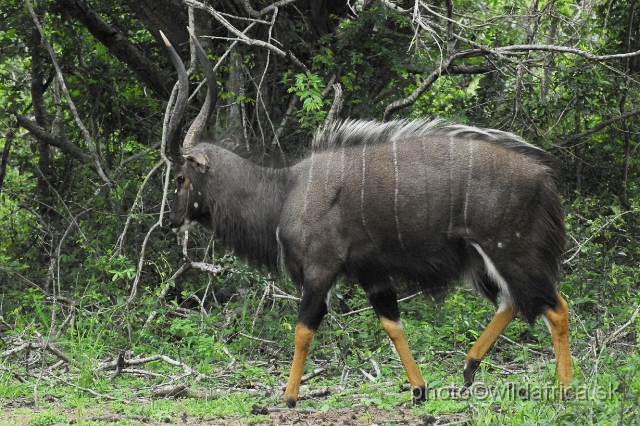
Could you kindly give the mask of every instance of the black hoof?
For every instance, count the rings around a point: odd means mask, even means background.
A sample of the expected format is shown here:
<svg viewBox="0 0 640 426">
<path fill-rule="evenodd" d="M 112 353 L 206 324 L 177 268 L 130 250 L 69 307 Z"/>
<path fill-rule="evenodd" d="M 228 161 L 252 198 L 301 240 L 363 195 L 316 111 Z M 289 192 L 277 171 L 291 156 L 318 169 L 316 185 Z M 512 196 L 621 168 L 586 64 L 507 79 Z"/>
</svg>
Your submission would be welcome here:
<svg viewBox="0 0 640 426">
<path fill-rule="evenodd" d="M 474 375 L 480 364 L 480 361 L 473 358 L 467 362 L 463 372 L 464 380 L 464 387 L 466 388 L 470 387 L 473 383 L 474 379 Z"/>
<path fill-rule="evenodd" d="M 414 405 L 418 405 L 424 403 L 426 400 L 426 390 L 425 386 L 419 386 L 412 389 L 413 399 L 413 403 Z"/>
<path fill-rule="evenodd" d="M 285 398 L 285 402 L 288 408 L 295 408 L 297 401 L 291 397 L 287 398 Z"/>
</svg>

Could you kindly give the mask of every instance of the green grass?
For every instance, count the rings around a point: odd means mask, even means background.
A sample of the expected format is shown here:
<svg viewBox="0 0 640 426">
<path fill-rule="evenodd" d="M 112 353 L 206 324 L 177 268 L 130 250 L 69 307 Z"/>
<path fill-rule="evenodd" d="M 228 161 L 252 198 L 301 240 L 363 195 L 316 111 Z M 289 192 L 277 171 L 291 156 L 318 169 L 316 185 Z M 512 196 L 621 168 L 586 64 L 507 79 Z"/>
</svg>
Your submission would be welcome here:
<svg viewBox="0 0 640 426">
<path fill-rule="evenodd" d="M 600 269 L 598 278 L 617 274 L 616 298 L 598 298 L 598 293 L 589 293 L 581 271 L 566 273 L 561 288 L 571 306 L 571 339 L 575 380 L 573 400 L 561 401 L 548 393 L 556 388 L 554 357 L 549 332 L 541 320 L 532 326 L 516 319 L 503 334 L 512 342 L 500 338 L 479 368 L 473 391 L 459 396 L 451 392 L 462 384 L 462 367 L 466 353 L 492 317 L 496 307 L 461 288 L 439 303 L 417 298 L 401 304 L 405 332 L 429 388 L 427 404 L 411 408 L 411 392 L 399 390 L 407 378 L 398 357 L 371 309 L 345 318 L 342 313 L 368 306 L 361 290 L 339 283 L 331 299 L 332 310 L 316 335 L 306 367 L 306 373 L 322 366 L 326 371 L 304 384 L 300 394 L 328 387 L 332 393 L 327 396 L 299 401 L 298 408 L 326 411 L 356 407 L 374 407 L 391 412 L 405 406 L 417 417 L 457 416 L 472 425 L 611 424 L 634 424 L 640 416 L 640 348 L 637 337 L 640 326 L 637 321 L 606 346 L 602 342 L 628 320 L 640 299 L 631 276 L 636 272 L 611 264 L 609 273 Z M 268 421 L 269 415 L 252 413 L 253 407 L 283 407 L 281 386 L 286 382 L 293 353 L 293 333 L 298 303 L 265 295 L 266 278 L 247 269 L 242 279 L 252 284 L 240 293 L 227 295 L 225 303 L 209 305 L 207 316 L 194 309 L 193 314 L 177 316 L 171 308 L 160 306 L 151 292 L 142 297 L 138 305 L 123 306 L 85 290 L 73 299 L 78 301 L 74 317 L 51 342 L 73 360 L 49 370 L 59 359 L 49 352 L 32 351 L 27 369 L 24 352 L 6 358 L 0 373 L 0 424 L 29 424 L 40 425 L 60 423 L 99 424 L 81 419 L 103 415 L 144 416 L 159 422 L 176 422 L 183 416 L 196 419 L 237 418 L 253 424 Z M 56 332 L 70 311 L 58 306 L 53 322 L 51 303 L 33 293 L 26 295 L 24 307 L 4 314 L 4 320 L 15 327 L 3 333 L 3 342 L 19 335 L 24 340 L 49 335 L 51 324 Z M 113 378 L 114 370 L 98 370 L 99 361 L 112 361 L 124 350 L 127 359 L 162 354 L 185 364 L 205 376 L 184 374 L 183 368 L 160 360 L 133 367 L 153 374 L 139 375 L 125 372 Z M 153 396 L 153 388 L 170 383 L 186 383 L 192 391 L 209 397 L 174 399 Z M 155 320 L 142 327 L 152 308 L 159 312 Z M 295 295 L 290 283 L 277 282 L 278 286 Z M 361 369 L 378 378 L 372 383 L 361 373 Z M 122 418 L 122 424 L 137 424 L 138 420 Z M 44 364 L 43 380 L 36 380 Z M 103 396 L 90 394 L 87 388 Z"/>
</svg>

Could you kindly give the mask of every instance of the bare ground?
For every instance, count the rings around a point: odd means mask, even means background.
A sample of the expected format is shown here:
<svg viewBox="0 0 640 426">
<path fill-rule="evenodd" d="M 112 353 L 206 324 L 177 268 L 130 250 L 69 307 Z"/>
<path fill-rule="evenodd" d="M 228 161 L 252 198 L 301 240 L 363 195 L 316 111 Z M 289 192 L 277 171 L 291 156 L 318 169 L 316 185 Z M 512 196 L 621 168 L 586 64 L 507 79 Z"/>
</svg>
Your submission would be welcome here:
<svg viewBox="0 0 640 426">
<path fill-rule="evenodd" d="M 450 414 L 418 418 L 411 414 L 409 408 L 399 407 L 392 410 L 385 410 L 374 407 L 359 407 L 330 410 L 325 412 L 306 409 L 262 408 L 254 407 L 253 412 L 254 416 L 247 421 L 236 417 L 229 417 L 202 419 L 190 416 L 185 413 L 161 419 L 154 419 L 150 417 L 138 415 L 128 415 L 110 412 L 103 407 L 99 410 L 101 414 L 90 414 L 92 408 L 88 407 L 83 414 L 79 414 L 77 410 L 67 409 L 58 410 L 54 409 L 45 412 L 63 415 L 68 422 L 51 424 L 74 424 L 80 421 L 91 421 L 106 424 L 122 422 L 118 424 L 159 424 L 192 426 L 197 425 L 215 426 L 219 425 L 230 426 L 262 425 L 277 426 L 338 426 L 409 425 L 413 426 L 428 425 L 466 424 L 468 417 L 463 414 Z M 3 404 L 0 410 L 0 425 L 21 425 L 30 424 L 33 416 L 45 411 L 33 409 L 33 400 L 21 398 Z"/>
</svg>

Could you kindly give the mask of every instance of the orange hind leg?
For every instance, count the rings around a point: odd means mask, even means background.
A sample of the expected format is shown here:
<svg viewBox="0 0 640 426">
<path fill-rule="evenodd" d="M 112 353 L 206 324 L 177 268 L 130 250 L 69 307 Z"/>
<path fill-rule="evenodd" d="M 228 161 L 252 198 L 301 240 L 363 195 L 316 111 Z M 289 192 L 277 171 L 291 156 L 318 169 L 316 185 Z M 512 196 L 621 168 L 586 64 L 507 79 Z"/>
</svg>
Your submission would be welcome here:
<svg viewBox="0 0 640 426">
<path fill-rule="evenodd" d="M 426 399 L 426 383 L 421 375 L 418 367 L 412 354 L 401 323 L 400 315 L 395 292 L 388 282 L 389 281 L 380 280 L 383 284 L 368 287 L 367 296 L 378 317 L 383 328 L 393 343 L 399 356 L 411 385 L 414 403 L 423 403 Z"/>
<path fill-rule="evenodd" d="M 567 302 L 557 293 L 558 305 L 555 310 L 549 308 L 543 315 L 550 330 L 556 358 L 556 366 L 559 384 L 561 388 L 560 397 L 564 396 L 565 390 L 569 387 L 573 377 L 572 370 L 570 349 L 569 336 L 569 312 Z"/>
<path fill-rule="evenodd" d="M 420 373 L 419 369 L 412 354 L 400 321 L 396 321 L 380 316 L 379 319 L 383 328 L 393 343 L 403 365 L 411 386 L 413 395 L 413 399 L 415 403 L 421 403 L 425 401 L 426 397 L 426 384 Z"/>
<path fill-rule="evenodd" d="M 473 377 L 483 358 L 488 351 L 494 344 L 497 339 L 507 326 L 516 316 L 516 311 L 508 305 L 502 309 L 498 310 L 489 324 L 480 336 L 467 355 L 463 374 L 464 376 L 464 386 L 467 387 L 471 386 L 473 382 Z"/>
<path fill-rule="evenodd" d="M 568 303 L 557 293 L 558 303 L 556 309 L 549 309 L 542 315 L 550 330 L 555 351 L 558 380 L 561 388 L 560 398 L 564 397 L 564 390 L 568 388 L 573 377 L 572 372 L 569 336 L 569 318 Z M 473 382 L 473 376 L 484 356 L 507 326 L 516 317 L 516 313 L 510 306 L 498 311 L 472 348 L 467 356 L 464 371 L 465 387 L 469 387 Z"/>
</svg>

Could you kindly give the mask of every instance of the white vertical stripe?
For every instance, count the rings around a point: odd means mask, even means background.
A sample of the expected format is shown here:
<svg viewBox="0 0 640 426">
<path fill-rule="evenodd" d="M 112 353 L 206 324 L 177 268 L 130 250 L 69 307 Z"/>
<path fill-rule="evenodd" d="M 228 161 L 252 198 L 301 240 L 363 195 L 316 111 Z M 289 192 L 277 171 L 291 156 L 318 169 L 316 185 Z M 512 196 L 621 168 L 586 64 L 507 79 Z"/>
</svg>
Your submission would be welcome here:
<svg viewBox="0 0 640 426">
<path fill-rule="evenodd" d="M 345 146 L 343 145 L 341 149 L 341 173 L 340 177 L 341 181 L 341 187 L 344 186 L 345 166 Z"/>
<path fill-rule="evenodd" d="M 310 160 L 309 174 L 308 178 L 307 187 L 305 193 L 305 197 L 303 207 L 303 216 L 306 217 L 306 213 L 308 205 L 309 197 L 310 190 L 312 182 L 314 168 L 315 156 L 313 152 L 312 152 Z M 303 232 L 302 238 L 304 242 L 306 239 L 306 226 L 303 226 L 302 234 Z"/>
<path fill-rule="evenodd" d="M 393 153 L 393 157 L 395 172 L 395 183 L 394 206 L 394 211 L 397 229 L 398 234 L 398 238 L 400 245 L 403 250 L 405 249 L 403 244 L 399 221 L 398 208 L 399 182 L 399 172 L 397 154 L 397 143 L 394 138 L 392 145 Z"/>
<path fill-rule="evenodd" d="M 366 166 L 366 150 L 367 146 L 366 141 L 363 143 L 362 158 L 362 170 L 361 193 L 361 220 L 364 228 L 373 243 L 373 237 L 371 233 L 366 224 L 364 213 L 365 182 Z"/>
<path fill-rule="evenodd" d="M 449 136 L 449 168 L 450 178 L 449 182 L 450 188 L 450 213 L 449 232 L 451 232 L 453 227 L 453 220 L 454 198 L 454 188 L 453 181 L 454 183 L 453 174 L 453 164 L 454 140 L 453 136 Z"/>
<path fill-rule="evenodd" d="M 329 151 L 328 154 L 329 158 L 328 158 L 326 163 L 325 184 L 325 190 L 326 196 L 329 196 L 329 177 L 332 164 L 333 151 Z"/>
<path fill-rule="evenodd" d="M 467 182 L 465 195 L 464 214 L 463 212 L 465 230 L 468 235 L 469 233 L 467 218 L 470 189 L 472 176 L 474 155 L 474 148 L 475 142 L 472 138 L 469 141 L 469 160 Z"/>
<path fill-rule="evenodd" d="M 309 193 L 310 191 L 313 175 L 315 159 L 315 156 L 313 152 L 312 153 L 310 159 L 310 163 L 308 180 L 305 195 L 304 205 L 303 212 L 306 212 L 308 204 Z"/>
</svg>

